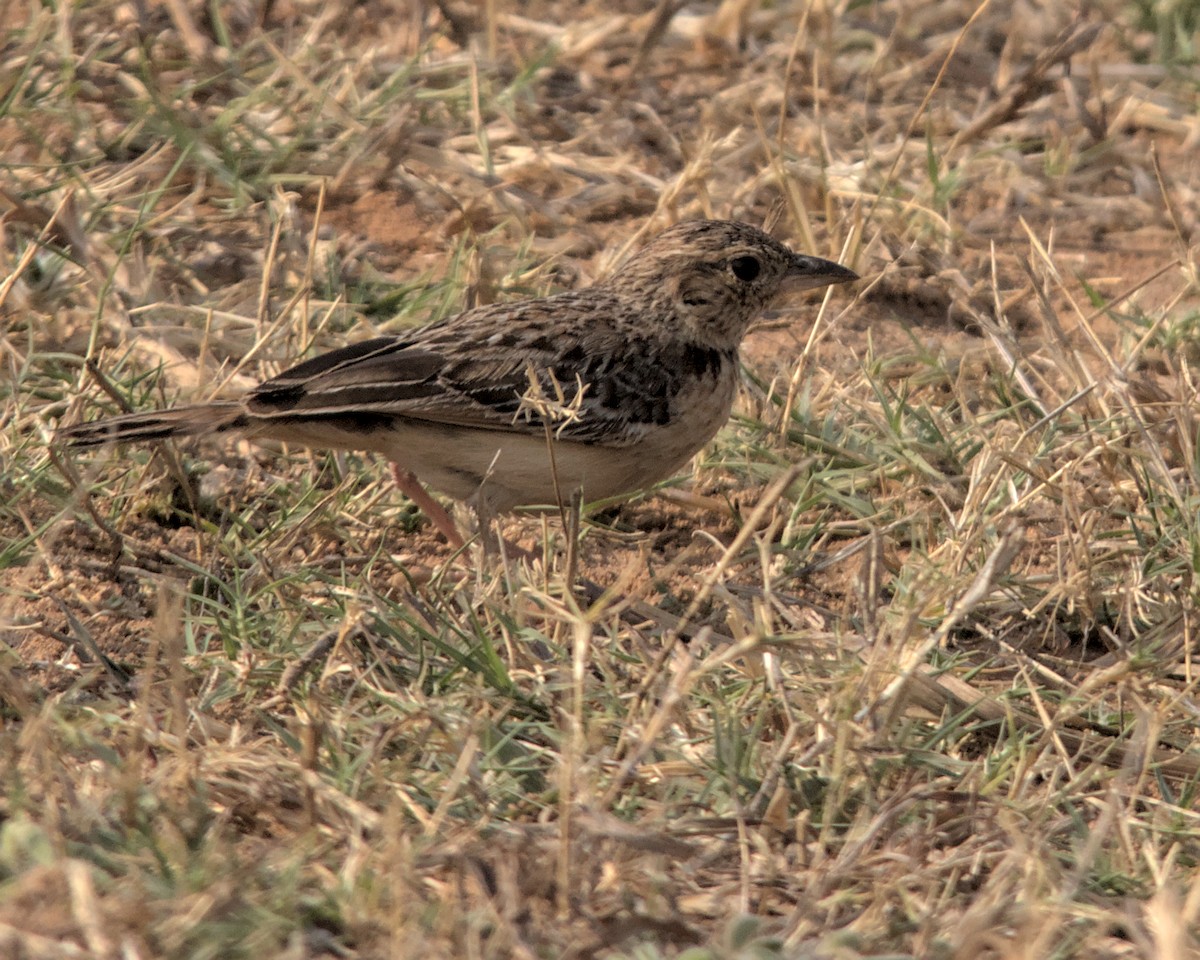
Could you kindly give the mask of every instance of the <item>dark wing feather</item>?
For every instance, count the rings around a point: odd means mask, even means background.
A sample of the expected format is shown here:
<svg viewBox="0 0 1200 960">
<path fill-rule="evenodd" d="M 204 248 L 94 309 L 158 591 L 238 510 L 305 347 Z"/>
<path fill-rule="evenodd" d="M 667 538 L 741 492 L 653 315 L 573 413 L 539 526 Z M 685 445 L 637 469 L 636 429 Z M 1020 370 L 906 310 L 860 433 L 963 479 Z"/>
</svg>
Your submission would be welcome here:
<svg viewBox="0 0 1200 960">
<path fill-rule="evenodd" d="M 317 415 L 344 414 L 367 409 L 385 413 L 384 407 L 391 407 L 431 396 L 438 392 L 437 376 L 445 361 L 443 355 L 426 350 L 404 338 L 380 337 L 335 350 L 306 361 L 259 385 L 246 396 L 245 401 L 250 413 L 261 416 L 309 413 Z"/>
<path fill-rule="evenodd" d="M 698 371 L 716 375 L 727 358 L 708 348 L 679 347 L 654 358 L 652 343 L 611 322 L 624 306 L 598 297 L 595 290 L 532 301 L 479 308 L 409 336 L 375 338 L 313 358 L 260 385 L 245 398 L 248 411 L 256 417 L 360 417 L 373 423 L 390 416 L 489 430 L 543 434 L 543 417 L 522 405 L 530 389 L 531 368 L 545 397 L 562 397 L 563 407 L 577 407 L 577 415 L 566 421 L 550 416 L 550 426 L 561 440 L 617 446 L 635 443 L 646 429 L 669 422 L 684 378 Z M 563 324 L 563 316 L 577 318 L 574 324 Z"/>
</svg>

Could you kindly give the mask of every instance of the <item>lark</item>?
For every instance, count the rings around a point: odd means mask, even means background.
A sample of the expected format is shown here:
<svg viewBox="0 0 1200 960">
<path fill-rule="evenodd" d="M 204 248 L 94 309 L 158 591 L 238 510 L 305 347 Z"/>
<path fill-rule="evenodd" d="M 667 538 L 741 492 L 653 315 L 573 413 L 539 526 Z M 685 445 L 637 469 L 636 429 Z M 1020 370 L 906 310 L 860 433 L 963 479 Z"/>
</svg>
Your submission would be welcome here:
<svg viewBox="0 0 1200 960">
<path fill-rule="evenodd" d="M 668 228 L 593 287 L 542 298 L 477 307 L 407 334 L 374 338 L 313 357 L 237 398 L 114 417 L 62 429 L 60 439 L 80 447 L 226 433 L 323 449 L 374 451 L 391 460 L 397 483 L 456 548 L 464 542 L 448 513 L 421 485 L 474 506 L 482 522 L 520 506 L 561 504 L 577 493 L 590 502 L 644 489 L 680 470 L 717 432 L 730 415 L 739 375 L 739 347 L 750 325 L 780 293 L 854 281 L 857 273 L 835 262 L 797 253 L 753 226 L 732 220 L 693 220 Z"/>
</svg>

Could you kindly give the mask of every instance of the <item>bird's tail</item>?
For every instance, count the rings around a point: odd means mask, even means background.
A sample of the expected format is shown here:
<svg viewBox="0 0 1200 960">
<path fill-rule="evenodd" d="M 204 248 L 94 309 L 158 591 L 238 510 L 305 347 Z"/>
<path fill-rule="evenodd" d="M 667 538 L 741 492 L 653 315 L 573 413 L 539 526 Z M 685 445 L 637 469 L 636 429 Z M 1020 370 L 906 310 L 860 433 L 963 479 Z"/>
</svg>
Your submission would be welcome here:
<svg viewBox="0 0 1200 960">
<path fill-rule="evenodd" d="M 132 413 L 71 426 L 58 430 L 56 441 L 72 446 L 86 447 L 112 443 L 141 442 L 193 435 L 224 432 L 244 427 L 249 423 L 243 404 L 231 401 L 190 405 L 154 412 Z"/>
</svg>

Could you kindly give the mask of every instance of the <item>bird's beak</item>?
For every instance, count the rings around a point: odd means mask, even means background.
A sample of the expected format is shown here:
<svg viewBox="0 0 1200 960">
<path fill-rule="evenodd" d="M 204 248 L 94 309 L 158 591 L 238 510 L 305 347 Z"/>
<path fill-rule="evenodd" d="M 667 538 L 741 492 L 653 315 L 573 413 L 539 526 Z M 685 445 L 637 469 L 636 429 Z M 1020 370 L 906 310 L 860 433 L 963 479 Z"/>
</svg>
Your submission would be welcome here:
<svg viewBox="0 0 1200 960">
<path fill-rule="evenodd" d="M 794 254 L 792 264 L 782 286 L 785 291 L 801 291 L 850 282 L 859 279 L 859 274 L 833 261 L 805 255 Z"/>
</svg>

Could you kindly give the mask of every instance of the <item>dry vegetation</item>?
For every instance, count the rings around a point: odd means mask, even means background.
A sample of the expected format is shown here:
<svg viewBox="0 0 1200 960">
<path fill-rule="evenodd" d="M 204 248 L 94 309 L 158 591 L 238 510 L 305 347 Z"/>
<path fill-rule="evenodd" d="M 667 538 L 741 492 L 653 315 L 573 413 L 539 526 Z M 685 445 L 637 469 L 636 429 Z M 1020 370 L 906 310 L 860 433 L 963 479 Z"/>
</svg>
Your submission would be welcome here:
<svg viewBox="0 0 1200 960">
<path fill-rule="evenodd" d="M 1105 0 L 1081 14 L 1051 0 L 659 3 L 582 0 L 186 4 L 101 1 L 70 6 L 0 1 L 0 350 L 0 955 L 13 958 L 304 957 L 1183 957 L 1196 954 L 1200 894 L 1198 705 L 1191 642 L 1200 553 L 1200 472 L 1194 376 L 1200 309 L 1193 245 L 1200 183 L 1196 0 Z M 862 283 L 780 311 L 751 342 L 737 415 L 689 476 L 564 531 L 558 517 L 512 519 L 505 533 L 544 553 L 545 563 L 461 567 L 368 458 L 212 444 L 67 456 L 50 445 L 56 423 L 235 391 L 313 351 L 426 320 L 473 303 L 579 285 L 601 274 L 646 232 L 691 215 L 763 220 L 775 210 L 784 239 L 858 268 Z M 578 602 L 566 588 L 568 563 L 609 590 Z"/>
</svg>

